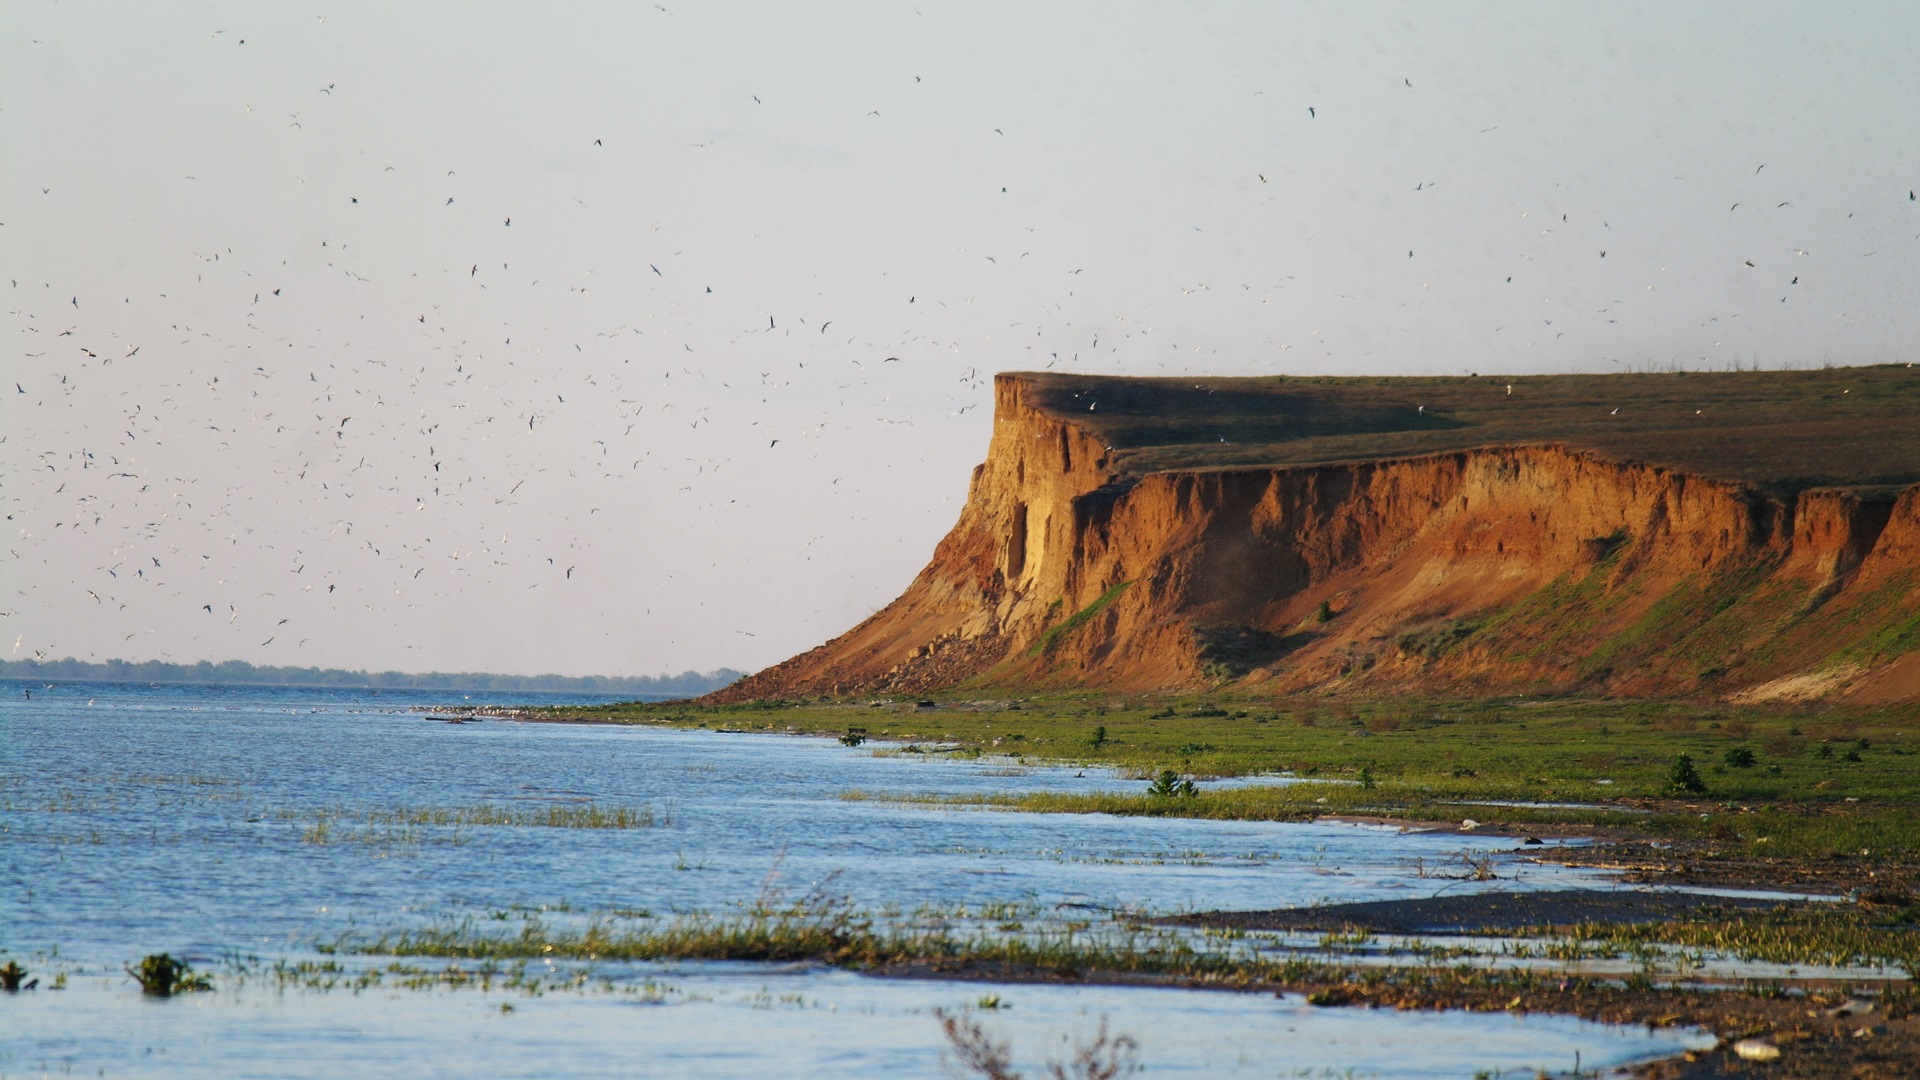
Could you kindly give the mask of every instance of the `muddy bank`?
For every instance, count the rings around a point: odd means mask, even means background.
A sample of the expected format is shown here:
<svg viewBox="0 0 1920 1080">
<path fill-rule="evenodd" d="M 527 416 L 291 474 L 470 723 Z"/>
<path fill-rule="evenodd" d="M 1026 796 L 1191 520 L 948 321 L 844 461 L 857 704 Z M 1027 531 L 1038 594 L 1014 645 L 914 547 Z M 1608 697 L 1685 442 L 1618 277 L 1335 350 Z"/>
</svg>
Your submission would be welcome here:
<svg viewBox="0 0 1920 1080">
<path fill-rule="evenodd" d="M 1677 919 L 1731 918 L 1796 906 L 1797 902 L 1758 898 L 1732 898 L 1683 893 L 1628 890 L 1558 890 L 1535 892 L 1502 892 L 1349 903 L 1259 911 L 1220 911 L 1171 916 L 1153 921 L 1160 925 L 1265 930 L 1339 931 L 1355 929 L 1381 933 L 1437 933 L 1514 932 L 1534 928 L 1593 922 L 1636 924 Z"/>
</svg>

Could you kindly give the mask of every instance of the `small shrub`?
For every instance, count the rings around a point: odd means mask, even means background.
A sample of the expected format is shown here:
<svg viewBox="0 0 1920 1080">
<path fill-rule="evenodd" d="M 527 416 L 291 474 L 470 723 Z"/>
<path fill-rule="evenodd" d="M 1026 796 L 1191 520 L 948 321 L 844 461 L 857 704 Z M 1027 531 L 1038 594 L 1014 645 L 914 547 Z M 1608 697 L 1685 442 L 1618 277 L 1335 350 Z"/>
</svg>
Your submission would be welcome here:
<svg viewBox="0 0 1920 1080">
<path fill-rule="evenodd" d="M 28 970 L 19 966 L 15 960 L 9 960 L 5 966 L 0 968 L 0 990 L 10 993 L 33 988 L 39 980 L 27 980 Z"/>
<path fill-rule="evenodd" d="M 1108 740 L 1107 729 L 1102 725 L 1097 725 L 1090 740 L 1090 744 L 1093 748 L 1097 749 L 1105 745 Z"/>
<path fill-rule="evenodd" d="M 839 741 L 844 745 L 850 747 L 857 747 L 863 744 L 866 740 L 866 736 L 862 733 L 855 731 L 851 731 L 839 737 Z"/>
<path fill-rule="evenodd" d="M 1323 624 L 1332 621 L 1334 614 L 1329 601 L 1323 599 L 1319 605 L 1316 614 L 1316 618 L 1318 622 Z"/>
<path fill-rule="evenodd" d="M 1190 798 L 1197 795 L 1198 788 L 1191 779 L 1183 779 L 1171 769 L 1163 769 L 1151 783 L 1149 789 L 1149 795 L 1157 797 L 1177 797 Z"/>
<path fill-rule="evenodd" d="M 1689 755 L 1681 753 L 1676 758 L 1668 773 L 1667 782 L 1667 790 L 1669 794 L 1704 794 L 1708 790 L 1705 783 Z"/>
<path fill-rule="evenodd" d="M 1358 778 L 1358 782 L 1363 789 L 1373 789 L 1376 784 L 1375 779 L 1369 768 L 1364 767 L 1359 771 Z"/>
<path fill-rule="evenodd" d="M 1727 767 L 1739 769 L 1750 768 L 1756 764 L 1756 756 L 1752 750 L 1746 747 L 1736 747 L 1726 750 L 1723 756 L 1723 762 Z"/>
<path fill-rule="evenodd" d="M 189 963 L 163 953 L 149 955 L 143 958 L 137 967 L 127 966 L 128 974 L 139 982 L 145 994 L 162 997 L 178 993 L 211 990 L 211 982 L 207 977 L 193 974 Z"/>
<path fill-rule="evenodd" d="M 1826 759 L 1831 760 L 1834 756 L 1834 751 L 1832 746 L 1826 743 L 1822 743 L 1817 752 L 1817 756 L 1822 759 Z"/>
</svg>

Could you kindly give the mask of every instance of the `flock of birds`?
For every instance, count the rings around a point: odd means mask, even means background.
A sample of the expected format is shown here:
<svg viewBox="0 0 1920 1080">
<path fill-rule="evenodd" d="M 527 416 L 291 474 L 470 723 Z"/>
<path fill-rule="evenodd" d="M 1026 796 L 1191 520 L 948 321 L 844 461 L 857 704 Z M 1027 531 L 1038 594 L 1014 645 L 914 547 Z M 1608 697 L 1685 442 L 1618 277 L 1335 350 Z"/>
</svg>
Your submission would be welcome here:
<svg viewBox="0 0 1920 1080">
<path fill-rule="evenodd" d="M 1311 284 L 1311 260 L 1287 254 L 1266 281 L 1170 281 L 1149 313 L 1118 310 L 1103 296 L 1139 290 L 1116 270 L 1055 246 L 1044 213 L 1022 204 L 973 247 L 837 285 L 804 284 L 746 297 L 763 274 L 726 275 L 727 257 L 690 252 L 702 229 L 662 216 L 636 236 L 622 232 L 567 264 L 607 188 L 583 193 L 562 180 L 519 198 L 424 157 L 372 162 L 295 194 L 298 240 L 247 234 L 160 256 L 134 276 L 46 276 L 17 252 L 6 260 L 14 390 L 4 447 L 14 588 L 0 617 L 22 617 L 13 658 L 66 652 L 195 659 L 237 654 L 281 664 L 317 655 L 357 667 L 344 628 L 376 624 L 455 637 L 505 632 L 518 618 L 500 605 L 545 603 L 547 625 L 583 609 L 604 636 L 624 632 L 606 620 L 687 621 L 719 580 L 755 574 L 754 552 L 778 544 L 790 570 L 817 558 L 870 594 L 899 583 L 869 580 L 870 558 L 846 555 L 847 531 L 905 532 L 890 505 L 927 484 L 956 487 L 950 463 L 978 457 L 995 368 L 1203 373 L 1224 363 L 1208 328 L 1229 317 L 1261 340 L 1253 361 L 1278 371 L 1297 345 L 1315 362 L 1356 361 L 1313 325 L 1318 297 L 1262 311 Z M 1477 289 L 1505 289 L 1578 236 L 1597 260 L 1619 263 L 1624 244 L 1603 212 L 1521 212 L 1538 245 Z M 313 138 L 351 87 L 334 78 L 288 115 L 282 139 Z M 1777 278 L 1783 304 L 1816 264 L 1753 257 L 1743 268 Z M 1259 214 L 1278 201 L 1268 167 L 1249 166 L 1239 215 Z M 1556 341 L 1572 329 L 1560 311 L 1532 326 L 1488 326 L 1490 351 L 1516 333 Z M 410 249 L 388 236 L 436 214 L 434 234 L 459 238 L 444 250 Z M 1789 212 L 1791 198 L 1751 207 L 1768 166 L 1757 165 L 1727 212 Z M 628 134 L 604 131 L 548 154 L 616 155 Z M 938 534 L 959 491 L 943 502 L 920 501 L 915 532 Z M 1019 189 L 1020 150 L 995 157 L 1009 183 L 986 183 L 986 200 Z M 1631 316 L 1624 295 L 1587 314 L 1582 330 Z M 87 214 L 51 182 L 36 186 L 50 211 Z M 731 634 L 753 636 L 752 604 L 734 601 Z M 1339 125 L 1341 113 L 1302 103 L 1305 125 Z M 1407 197 L 1428 198 L 1447 181 L 1420 177 Z M 925 555 L 918 536 L 895 557 L 905 567 Z M 737 657 L 706 655 L 660 666 L 711 666 Z M 610 168 L 622 178 L 642 157 L 624 153 Z M 984 313 L 1019 314 L 988 329 Z M 1009 141 L 1005 123 L 980 135 Z"/>
</svg>

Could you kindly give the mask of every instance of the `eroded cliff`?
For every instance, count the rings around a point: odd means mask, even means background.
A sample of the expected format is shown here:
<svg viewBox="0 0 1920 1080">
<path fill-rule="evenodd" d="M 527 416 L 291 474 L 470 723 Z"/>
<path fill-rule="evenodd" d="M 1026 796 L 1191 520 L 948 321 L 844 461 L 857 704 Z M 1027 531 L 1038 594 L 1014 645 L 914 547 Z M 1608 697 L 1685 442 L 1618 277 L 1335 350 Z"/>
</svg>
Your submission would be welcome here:
<svg viewBox="0 0 1920 1080">
<path fill-rule="evenodd" d="M 1512 380 L 1128 380 L 1012 374 L 998 377 L 993 437 L 960 519 L 901 598 L 843 635 L 717 693 L 717 700 L 1079 685 L 1134 689 L 1195 689 L 1227 683 L 1277 692 L 1422 691 L 1477 693 L 1555 690 L 1602 694 L 1920 701 L 1920 373 L 1895 367 L 1828 372 Z"/>
</svg>

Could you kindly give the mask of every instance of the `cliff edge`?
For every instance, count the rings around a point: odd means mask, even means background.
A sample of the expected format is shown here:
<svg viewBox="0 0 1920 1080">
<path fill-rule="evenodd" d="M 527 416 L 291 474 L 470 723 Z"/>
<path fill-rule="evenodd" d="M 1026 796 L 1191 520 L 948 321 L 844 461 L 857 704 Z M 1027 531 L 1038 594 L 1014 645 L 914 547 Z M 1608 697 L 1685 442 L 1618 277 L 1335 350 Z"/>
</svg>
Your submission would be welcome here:
<svg viewBox="0 0 1920 1080">
<path fill-rule="evenodd" d="M 899 599 L 834 640 L 716 692 L 709 701 L 1101 685 L 1128 690 L 1195 690 L 1224 685 L 1277 692 L 1573 693 L 1920 703 L 1920 368 L 1888 366 L 1810 371 L 1500 378 L 1134 379 L 1015 373 L 996 377 L 994 433 L 959 520 Z"/>
</svg>

